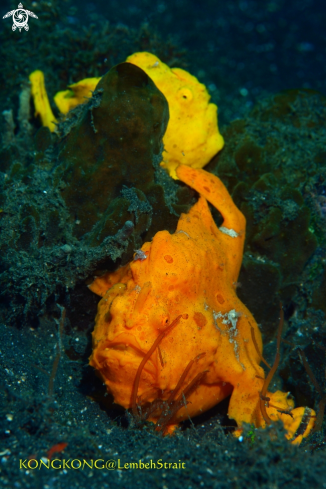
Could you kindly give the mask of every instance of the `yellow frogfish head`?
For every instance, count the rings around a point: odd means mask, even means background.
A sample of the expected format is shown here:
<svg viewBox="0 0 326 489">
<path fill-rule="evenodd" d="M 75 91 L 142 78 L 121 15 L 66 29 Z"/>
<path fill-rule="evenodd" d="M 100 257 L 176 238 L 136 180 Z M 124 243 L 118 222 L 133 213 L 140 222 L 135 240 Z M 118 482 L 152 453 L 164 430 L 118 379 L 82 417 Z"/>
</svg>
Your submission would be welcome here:
<svg viewBox="0 0 326 489">
<path fill-rule="evenodd" d="M 127 409 L 131 408 L 136 419 L 153 421 L 158 431 L 169 433 L 183 420 L 206 411 L 231 394 L 228 415 L 238 423 L 239 433 L 244 422 L 264 427 L 272 420 L 282 420 L 287 431 L 287 437 L 297 443 L 310 432 L 314 423 L 314 411 L 307 408 L 295 408 L 287 393 L 268 391 L 269 379 L 259 365 L 262 357 L 262 340 L 258 326 L 250 312 L 237 296 L 235 287 L 241 266 L 245 236 L 245 218 L 233 202 L 227 190 L 218 178 L 201 169 L 195 169 L 182 165 L 177 168 L 177 177 L 200 193 L 200 198 L 187 214 L 181 214 L 175 234 L 161 230 L 135 254 L 131 262 L 115 271 L 95 279 L 89 289 L 101 296 L 93 335 L 93 352 L 89 362 L 97 370 L 116 402 Z M 223 218 L 223 224 L 219 229 L 213 220 L 207 201 L 219 210 Z"/>
<path fill-rule="evenodd" d="M 204 84 L 200 83 L 195 76 L 180 68 L 170 68 L 154 55 L 147 52 L 138 52 L 128 57 L 126 61 L 134 64 L 143 69 L 165 96 L 169 104 L 170 118 L 166 134 L 163 140 L 164 144 L 163 161 L 161 165 L 168 170 L 171 176 L 176 179 L 177 177 L 175 170 L 177 166 L 181 164 L 190 166 L 194 168 L 202 168 L 224 147 L 224 141 L 218 129 L 217 106 L 209 102 L 210 96 Z"/>
</svg>

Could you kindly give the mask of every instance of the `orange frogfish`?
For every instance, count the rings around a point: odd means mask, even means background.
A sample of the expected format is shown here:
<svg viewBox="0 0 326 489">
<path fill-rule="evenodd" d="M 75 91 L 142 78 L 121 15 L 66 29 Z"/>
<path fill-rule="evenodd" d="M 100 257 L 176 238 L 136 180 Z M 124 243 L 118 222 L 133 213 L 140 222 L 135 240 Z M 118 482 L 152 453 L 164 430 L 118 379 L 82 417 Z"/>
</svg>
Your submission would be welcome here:
<svg viewBox="0 0 326 489">
<path fill-rule="evenodd" d="M 239 436 L 244 422 L 264 427 L 273 420 L 281 419 L 287 431 L 286 437 L 298 444 L 313 428 L 315 417 L 314 410 L 301 407 L 294 409 L 293 401 L 283 392 L 268 393 L 264 370 L 259 365 L 262 358 L 262 343 L 261 334 L 253 316 L 236 295 L 236 285 L 242 261 L 246 224 L 244 216 L 234 204 L 230 195 L 219 178 L 203 170 L 180 165 L 176 170 L 178 178 L 200 194 L 199 200 L 188 213 L 181 214 L 175 234 L 161 230 L 135 254 L 132 262 L 111 273 L 95 279 L 89 288 L 101 296 L 93 335 L 93 352 L 89 362 L 99 373 L 116 402 L 127 409 L 131 409 L 138 420 L 146 419 L 155 423 L 158 431 L 171 434 L 180 421 L 201 414 L 230 395 L 228 417 L 237 421 Z M 220 229 L 216 226 L 208 206 L 208 201 L 220 212 L 224 220 Z"/>
</svg>

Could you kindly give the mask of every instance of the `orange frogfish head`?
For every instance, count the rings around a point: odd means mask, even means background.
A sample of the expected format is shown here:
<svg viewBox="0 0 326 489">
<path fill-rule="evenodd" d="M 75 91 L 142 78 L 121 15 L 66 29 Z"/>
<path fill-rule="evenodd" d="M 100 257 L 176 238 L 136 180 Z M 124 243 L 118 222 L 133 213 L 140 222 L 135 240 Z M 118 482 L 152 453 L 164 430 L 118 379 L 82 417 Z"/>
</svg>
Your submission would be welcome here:
<svg viewBox="0 0 326 489">
<path fill-rule="evenodd" d="M 237 422 L 240 433 L 243 422 L 253 424 L 257 427 L 266 425 L 266 412 L 269 420 L 282 419 L 287 430 L 287 437 L 297 443 L 311 431 L 314 421 L 314 411 L 303 408 L 293 409 L 293 402 L 282 392 L 266 393 L 265 416 L 260 405 L 264 382 L 264 370 L 259 366 L 262 349 L 261 334 L 253 316 L 237 296 L 235 288 L 241 266 L 245 234 L 245 218 L 233 202 L 227 190 L 219 179 L 203 170 L 182 166 L 177 167 L 177 176 L 201 195 L 188 214 L 181 214 L 175 234 L 160 231 L 136 253 L 132 262 L 114 272 L 96 279 L 89 288 L 101 296 L 93 336 L 93 352 L 89 363 L 96 368 L 116 402 L 127 409 L 131 408 L 136 418 L 147 419 L 156 423 L 157 430 L 170 433 L 180 421 L 204 412 L 231 395 L 228 415 Z M 219 210 L 224 220 L 223 225 L 218 229 L 211 215 L 207 201 Z M 306 424 L 299 437 L 297 430 L 303 418 Z M 256 346 L 254 344 L 251 328 L 253 328 Z"/>
</svg>

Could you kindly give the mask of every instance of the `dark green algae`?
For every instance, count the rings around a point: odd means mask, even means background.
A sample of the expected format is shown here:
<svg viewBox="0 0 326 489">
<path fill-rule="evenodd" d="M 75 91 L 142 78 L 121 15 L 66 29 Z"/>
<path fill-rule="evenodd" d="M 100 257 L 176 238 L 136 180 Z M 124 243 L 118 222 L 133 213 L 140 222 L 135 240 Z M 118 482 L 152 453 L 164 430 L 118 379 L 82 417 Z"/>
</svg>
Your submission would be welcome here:
<svg viewBox="0 0 326 489">
<path fill-rule="evenodd" d="M 187 210 L 187 206 L 181 207 L 179 195 L 184 195 L 187 199 L 187 194 L 165 175 L 159 165 L 162 159 L 163 146 L 162 141 L 169 118 L 168 104 L 164 96 L 143 70 L 129 63 L 122 63 L 108 72 L 101 80 L 89 105 L 78 108 L 78 120 L 74 119 L 73 113 L 64 124 L 62 140 L 59 144 L 58 160 L 60 164 L 54 169 L 54 185 L 62 187 L 61 194 L 75 223 L 74 234 L 79 238 L 86 236 L 85 241 L 93 247 L 109 235 L 115 234 L 127 220 L 133 221 L 135 226 L 134 233 L 149 241 L 157 231 L 166 227 L 170 232 L 174 229 L 181 211 Z"/>
<path fill-rule="evenodd" d="M 84 279 L 96 270 L 106 270 L 130 260 L 135 249 L 140 248 L 143 242 L 151 239 L 158 230 L 167 229 L 174 232 L 180 213 L 189 210 L 193 192 L 171 179 L 159 165 L 163 148 L 162 140 L 169 118 L 168 104 L 164 96 L 141 69 L 129 63 L 123 63 L 113 68 L 102 78 L 94 95 L 89 102 L 76 108 L 58 127 L 58 135 L 51 135 L 46 128 L 40 129 L 31 142 L 36 150 L 25 153 L 25 165 L 19 157 L 16 148 L 8 147 L 2 151 L 1 168 L 4 175 L 2 198 L 3 205 L 1 242 L 2 254 L 2 269 L 1 280 L 4 285 L 10 283 L 3 297 L 3 312 L 8 320 L 24 314 L 25 319 L 38 313 L 53 293 L 61 295 L 65 288 L 73 288 L 79 279 Z"/>
</svg>

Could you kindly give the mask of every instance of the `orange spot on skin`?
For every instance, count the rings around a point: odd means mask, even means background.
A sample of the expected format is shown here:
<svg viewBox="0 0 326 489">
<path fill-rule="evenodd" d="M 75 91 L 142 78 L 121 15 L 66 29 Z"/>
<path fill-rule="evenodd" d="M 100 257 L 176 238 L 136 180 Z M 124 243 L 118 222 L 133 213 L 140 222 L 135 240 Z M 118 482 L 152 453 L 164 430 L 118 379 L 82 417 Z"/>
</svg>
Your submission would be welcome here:
<svg viewBox="0 0 326 489">
<path fill-rule="evenodd" d="M 165 255 L 164 258 L 166 262 L 170 264 L 171 263 L 173 263 L 173 259 L 172 256 L 168 255 Z"/>
<path fill-rule="evenodd" d="M 225 301 L 223 297 L 219 294 L 216 294 L 216 298 L 219 303 L 219 304 L 223 304 Z"/>
<path fill-rule="evenodd" d="M 143 244 L 142 251 L 150 251 L 150 259 L 133 261 L 123 268 L 92 284 L 92 289 L 103 295 L 103 290 L 110 282 L 112 288 L 106 292 L 99 304 L 93 336 L 93 353 L 89 363 L 97 369 L 116 403 L 128 409 L 137 404 L 146 410 L 149 405 L 154 408 L 148 413 L 148 420 L 159 423 L 161 406 L 168 407 L 170 393 L 192 385 L 186 398 L 187 406 L 177 402 L 179 393 L 174 396 L 173 413 L 163 430 L 170 433 L 180 421 L 200 414 L 231 395 L 227 416 L 237 422 L 239 436 L 243 422 L 264 428 L 267 424 L 260 408 L 262 388 L 266 387 L 264 370 L 259 366 L 262 355 L 261 333 L 251 313 L 238 298 L 233 284 L 237 282 L 242 261 L 245 236 L 245 218 L 233 202 L 227 190 L 218 178 L 202 170 L 179 166 L 176 171 L 178 178 L 198 192 L 201 197 L 187 214 L 181 214 L 175 234 L 164 231 L 158 232 L 150 243 Z M 265 411 L 270 419 L 283 421 L 288 434 L 292 434 L 304 415 L 304 408 L 292 409 L 293 418 L 285 413 L 293 406 L 285 393 L 264 392 L 264 397 L 271 399 Z M 236 232 L 235 238 L 219 230 L 212 217 L 207 200 L 219 211 L 223 218 L 222 227 Z M 165 336 L 164 331 L 170 331 L 170 318 L 180 318 L 183 312 L 187 313 L 174 329 Z M 104 321 L 108 307 L 112 318 L 109 324 Z M 307 436 L 314 425 L 312 420 L 303 436 Z M 174 264 L 168 274 L 166 270 L 169 261 Z M 135 298 L 138 289 L 141 306 Z M 256 345 L 251 340 L 253 327 Z M 168 318 L 168 324 L 162 324 L 162 318 Z M 141 334 L 136 328 L 142 324 Z M 164 360 L 164 369 L 160 358 L 160 354 Z M 136 395 L 134 387 L 137 375 Z M 156 348 L 158 338 L 160 351 Z M 123 343 L 124 349 L 116 347 Z"/>
<path fill-rule="evenodd" d="M 206 325 L 207 321 L 204 315 L 200 312 L 195 312 L 193 317 L 198 327 L 198 329 L 201 329 Z"/>
</svg>

